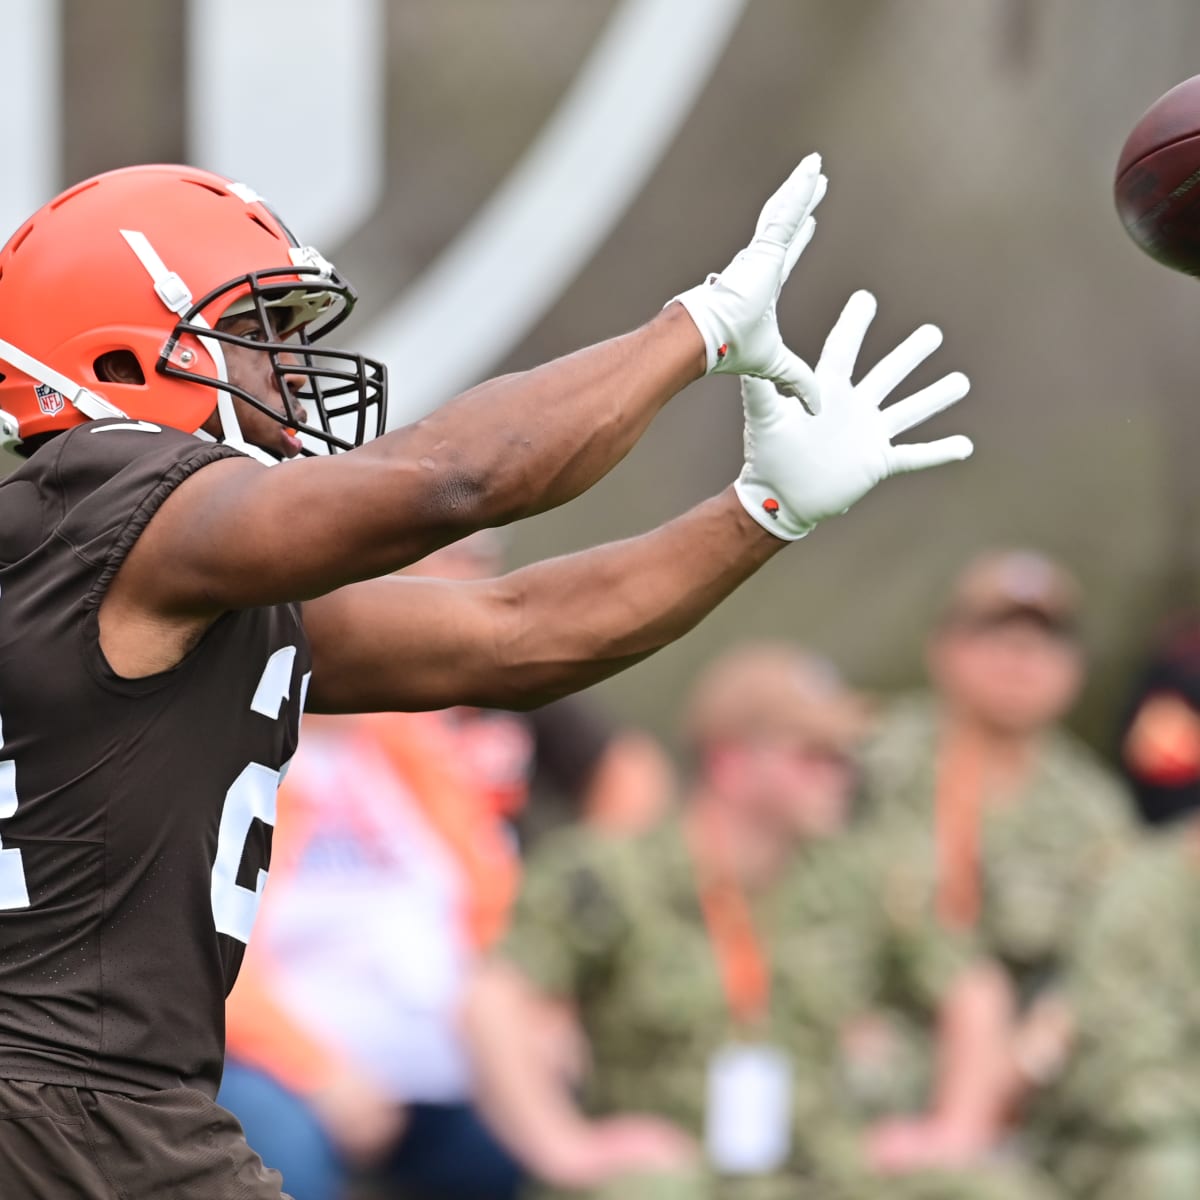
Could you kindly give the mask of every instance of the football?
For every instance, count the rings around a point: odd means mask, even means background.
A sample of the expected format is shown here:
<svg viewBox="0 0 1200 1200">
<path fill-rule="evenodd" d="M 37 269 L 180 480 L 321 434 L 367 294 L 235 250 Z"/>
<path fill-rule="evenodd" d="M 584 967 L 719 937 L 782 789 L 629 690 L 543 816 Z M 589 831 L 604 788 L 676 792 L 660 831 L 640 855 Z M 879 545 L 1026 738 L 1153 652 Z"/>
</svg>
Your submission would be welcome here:
<svg viewBox="0 0 1200 1200">
<path fill-rule="evenodd" d="M 1157 100 L 1141 117 L 1124 143 L 1118 162 L 1114 187 L 1117 211 L 1130 236 L 1147 254 L 1168 267 L 1189 274 L 1200 274 L 1200 74 L 1177 85 Z"/>
</svg>

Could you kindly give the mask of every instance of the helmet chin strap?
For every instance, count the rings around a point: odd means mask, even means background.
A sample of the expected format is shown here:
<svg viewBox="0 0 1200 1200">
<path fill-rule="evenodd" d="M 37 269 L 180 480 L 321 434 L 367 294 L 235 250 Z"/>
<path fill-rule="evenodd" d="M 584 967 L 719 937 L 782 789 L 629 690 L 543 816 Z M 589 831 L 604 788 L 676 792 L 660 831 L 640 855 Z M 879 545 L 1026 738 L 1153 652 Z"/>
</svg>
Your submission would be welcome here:
<svg viewBox="0 0 1200 1200">
<path fill-rule="evenodd" d="M 236 413 L 233 396 L 229 391 L 217 388 L 217 411 L 222 430 L 221 442 L 268 466 L 276 465 L 279 460 L 273 457 L 260 447 L 254 445 L 245 440 Z M 213 359 L 218 379 L 224 382 L 228 381 L 227 368 L 221 342 L 215 338 L 197 334 L 197 338 Z M 203 429 L 196 429 L 193 434 L 203 440 L 218 441 Z M 191 318 L 190 324 L 209 327 L 205 318 L 198 314 Z"/>
<path fill-rule="evenodd" d="M 89 419 L 99 419 L 128 416 L 124 412 L 96 393 L 79 384 L 5 340 L 0 339 L 0 359 L 38 382 L 52 389 Z M 19 422 L 10 414 L 0 409 L 0 446 L 7 449 L 20 444 Z"/>
<path fill-rule="evenodd" d="M 121 230 L 121 234 L 150 277 L 157 295 L 171 312 L 180 317 L 191 307 L 193 300 L 191 290 L 177 273 L 168 269 L 145 235 L 139 231 Z M 201 429 L 193 431 L 194 436 L 207 441 L 221 441 L 265 465 L 272 466 L 280 461 L 261 448 L 250 443 L 243 437 L 232 394 L 222 388 L 217 388 L 217 412 L 223 435 L 219 440 Z M 213 360 L 218 379 L 223 383 L 229 382 L 224 353 L 219 339 L 197 333 L 197 338 Z M 196 314 L 189 319 L 189 324 L 212 329 L 202 314 Z"/>
</svg>

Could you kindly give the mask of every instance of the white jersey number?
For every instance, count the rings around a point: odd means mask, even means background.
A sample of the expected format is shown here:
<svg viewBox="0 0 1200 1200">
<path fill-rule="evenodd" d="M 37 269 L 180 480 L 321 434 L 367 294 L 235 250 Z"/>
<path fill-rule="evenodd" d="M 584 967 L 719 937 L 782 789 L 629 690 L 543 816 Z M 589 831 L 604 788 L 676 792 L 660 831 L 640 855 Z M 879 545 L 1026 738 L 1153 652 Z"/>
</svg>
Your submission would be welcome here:
<svg viewBox="0 0 1200 1200">
<path fill-rule="evenodd" d="M 254 890 L 238 885 L 236 878 L 252 823 L 256 818 L 272 826 L 275 821 L 277 788 L 287 768 L 273 769 L 253 761 L 244 768 L 226 794 L 219 828 L 217 852 L 211 879 L 211 898 L 216 930 L 247 943 L 268 872 L 260 869 Z M 287 647 L 271 655 L 252 701 L 252 711 L 276 719 L 290 694 L 290 678 L 296 647 Z M 30 903 L 21 850 L 4 847 L 0 838 L 0 911 L 28 908 Z M 15 760 L 0 757 L 0 821 L 14 817 L 18 803 Z M 311 672 L 302 677 L 301 711 Z M 0 755 L 4 751 L 3 724 L 0 716 Z"/>
<path fill-rule="evenodd" d="M 0 911 L 28 908 L 30 904 L 21 851 L 15 848 L 4 849 L 0 838 Z M 16 763 L 10 758 L 0 758 L 0 822 L 15 816 L 18 801 L 16 786 Z M 0 756 L 4 749 L 3 724 L 0 716 Z"/>
<path fill-rule="evenodd" d="M 215 929 L 244 943 L 248 942 L 267 877 L 267 871 L 260 868 L 253 889 L 237 883 L 237 876 L 253 821 L 257 819 L 273 827 L 276 817 L 276 792 L 289 764 L 276 769 L 252 761 L 242 771 L 226 793 L 219 827 L 217 851 L 211 878 L 211 900 Z M 292 671 L 296 653 L 294 645 L 277 650 L 268 661 L 253 697 L 250 711 L 276 721 L 290 693 Z M 300 707 L 302 713 L 310 672 L 304 675 L 301 686 Z"/>
<path fill-rule="evenodd" d="M 0 910 L 11 910 L 31 907 L 24 871 L 21 850 L 13 848 L 4 849 L 0 839 Z M 10 758 L 0 760 L 0 821 L 15 816 L 18 800 L 16 789 L 16 763 Z M 3 727 L 0 719 L 0 753 L 3 752 Z"/>
</svg>

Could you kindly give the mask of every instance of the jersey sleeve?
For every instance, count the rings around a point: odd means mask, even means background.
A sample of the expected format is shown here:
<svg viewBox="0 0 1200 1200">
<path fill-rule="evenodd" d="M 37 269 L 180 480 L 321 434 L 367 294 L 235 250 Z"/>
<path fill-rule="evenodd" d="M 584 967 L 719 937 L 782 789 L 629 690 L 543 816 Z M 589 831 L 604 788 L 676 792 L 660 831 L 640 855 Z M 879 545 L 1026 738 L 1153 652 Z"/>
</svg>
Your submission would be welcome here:
<svg viewBox="0 0 1200 1200">
<path fill-rule="evenodd" d="M 70 546 L 77 558 L 95 568 L 96 575 L 87 604 L 97 606 L 113 576 L 156 512 L 177 487 L 198 470 L 220 459 L 247 457 L 224 444 L 203 441 L 178 430 L 139 421 L 94 421 L 61 435 L 63 442 L 53 463 L 53 487 L 60 499 L 62 516 L 54 533 Z"/>
<path fill-rule="evenodd" d="M 630 921 L 614 859 L 617 847 L 585 831 L 573 831 L 546 839 L 528 866 L 508 933 L 498 947 L 498 956 L 514 965 L 540 989 L 558 998 L 577 996 L 609 968 L 629 930 Z"/>
</svg>

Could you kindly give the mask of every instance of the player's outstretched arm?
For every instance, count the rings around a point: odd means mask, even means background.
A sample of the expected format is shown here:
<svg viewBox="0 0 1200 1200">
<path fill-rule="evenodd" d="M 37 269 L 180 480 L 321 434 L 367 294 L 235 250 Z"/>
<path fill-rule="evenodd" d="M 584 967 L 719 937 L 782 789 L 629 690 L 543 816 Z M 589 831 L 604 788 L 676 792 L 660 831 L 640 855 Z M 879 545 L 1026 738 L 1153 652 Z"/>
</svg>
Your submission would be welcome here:
<svg viewBox="0 0 1200 1200">
<path fill-rule="evenodd" d="M 592 684 L 629 666 L 682 635 L 784 545 L 751 520 L 732 488 L 646 535 L 532 565 L 495 580 L 467 583 L 394 576 L 352 585 L 304 604 L 303 618 L 313 654 L 313 674 L 307 708 L 333 712 L 439 708 L 461 703 L 510 708 L 531 707 Z"/>
<path fill-rule="evenodd" d="M 783 346 L 775 317 L 775 300 L 793 264 L 813 233 L 812 210 L 825 192 L 819 157 L 811 155 L 765 205 L 752 241 L 723 272 L 681 296 L 641 329 L 532 370 L 482 384 L 423 420 L 343 456 L 292 463 L 270 471 L 245 461 L 218 462 L 195 474 L 168 499 L 134 549 L 117 582 L 136 603 L 158 612 L 197 615 L 321 595 L 347 583 L 388 573 L 479 527 L 502 524 L 561 504 L 588 488 L 622 459 L 667 399 L 706 371 L 752 371 L 817 404 L 813 372 Z M 454 353 L 449 345 L 429 348 L 429 353 Z"/>
<path fill-rule="evenodd" d="M 884 399 L 941 343 L 940 331 L 923 325 L 855 384 L 850 383 L 859 348 L 876 307 L 870 294 L 856 293 L 828 338 L 816 371 L 824 400 L 817 416 L 760 379 L 742 380 L 746 414 L 746 464 L 735 486 L 646 535 L 527 567 L 497 580 L 468 584 L 394 578 L 353 585 L 303 606 L 315 664 L 308 706 L 330 711 L 439 707 L 460 703 L 510 707 L 532 706 L 589 685 L 627 667 L 681 636 L 783 546 L 807 533 L 818 521 L 844 511 L 878 482 L 892 474 L 955 461 L 972 452 L 968 439 L 955 437 L 927 444 L 892 446 L 892 438 L 948 407 L 967 392 L 966 377 L 955 372 L 896 404 L 882 408 Z"/>
</svg>

